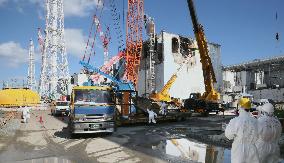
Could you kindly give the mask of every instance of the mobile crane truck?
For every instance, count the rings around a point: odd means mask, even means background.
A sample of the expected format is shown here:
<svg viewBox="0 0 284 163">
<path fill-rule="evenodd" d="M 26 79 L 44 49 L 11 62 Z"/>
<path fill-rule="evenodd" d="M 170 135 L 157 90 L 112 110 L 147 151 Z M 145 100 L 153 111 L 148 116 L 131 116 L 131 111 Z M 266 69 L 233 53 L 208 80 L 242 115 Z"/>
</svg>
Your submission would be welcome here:
<svg viewBox="0 0 284 163">
<path fill-rule="evenodd" d="M 208 116 L 209 112 L 214 112 L 218 113 L 219 111 L 223 111 L 223 110 L 219 101 L 220 99 L 220 93 L 215 90 L 214 87 L 214 83 L 216 83 L 216 79 L 215 75 L 210 56 L 209 55 L 208 47 L 204 32 L 202 25 L 198 23 L 198 21 L 195 10 L 193 0 L 187 0 L 188 6 L 190 13 L 193 26 L 194 32 L 198 47 L 200 55 L 200 61 L 202 65 L 203 75 L 204 79 L 205 91 L 201 96 L 201 93 L 191 93 L 189 98 L 184 101 L 184 107 L 195 112 L 198 112 Z"/>
</svg>

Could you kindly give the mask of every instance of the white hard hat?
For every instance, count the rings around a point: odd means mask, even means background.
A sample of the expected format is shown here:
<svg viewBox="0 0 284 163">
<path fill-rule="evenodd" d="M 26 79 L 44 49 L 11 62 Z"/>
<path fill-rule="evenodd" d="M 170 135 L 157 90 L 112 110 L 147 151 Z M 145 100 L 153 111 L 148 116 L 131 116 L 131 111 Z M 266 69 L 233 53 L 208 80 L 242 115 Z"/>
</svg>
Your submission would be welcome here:
<svg viewBox="0 0 284 163">
<path fill-rule="evenodd" d="M 262 106 L 258 106 L 257 105 L 256 110 L 260 112 L 261 110 L 262 112 Z"/>
<path fill-rule="evenodd" d="M 267 103 L 262 106 L 262 111 L 266 112 L 267 113 L 273 113 L 274 111 L 274 107 L 271 103 Z"/>
</svg>

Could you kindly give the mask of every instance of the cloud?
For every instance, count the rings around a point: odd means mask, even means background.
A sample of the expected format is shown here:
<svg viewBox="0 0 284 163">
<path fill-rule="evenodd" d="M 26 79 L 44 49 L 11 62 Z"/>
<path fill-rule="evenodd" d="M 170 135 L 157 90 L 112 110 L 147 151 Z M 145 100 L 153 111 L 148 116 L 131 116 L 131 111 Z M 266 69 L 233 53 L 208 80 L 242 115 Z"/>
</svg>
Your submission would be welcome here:
<svg viewBox="0 0 284 163">
<path fill-rule="evenodd" d="M 82 17 L 90 14 L 90 11 L 93 11 L 97 5 L 101 8 L 102 6 L 102 0 L 65 0 L 64 3 L 64 13 L 66 17 L 71 16 L 77 16 Z"/>
<path fill-rule="evenodd" d="M 21 64 L 26 63 L 28 63 L 28 46 L 27 44 L 27 48 L 23 48 L 19 43 L 12 41 L 8 41 L 10 42 L 1 43 L 0 46 L 0 64 L 4 64 L 10 67 L 17 67 Z M 81 29 L 72 28 L 69 28 L 65 29 L 65 37 L 67 53 L 79 58 L 83 56 L 85 50 L 87 37 L 83 34 L 83 30 Z M 40 61 L 41 57 L 40 55 L 40 51 L 39 47 L 35 46 L 35 62 Z"/>
<path fill-rule="evenodd" d="M 28 61 L 28 50 L 23 48 L 22 48 L 20 44 L 13 41 L 11 41 L 4 43 L 0 44 L 0 57 L 2 64 L 5 64 L 9 66 L 10 67 L 17 67 L 21 64 L 23 63 L 27 63 Z"/>
<path fill-rule="evenodd" d="M 64 9 L 64 13 L 65 17 L 70 17 L 74 16 L 78 17 L 82 17 L 90 15 L 90 12 L 95 11 L 93 10 L 97 7 L 101 8 L 103 5 L 103 0 L 64 0 L 63 3 Z M 14 3 L 18 12 L 22 13 L 25 11 L 25 7 L 26 7 L 28 3 L 31 4 L 36 5 L 36 9 L 38 13 L 40 19 L 43 19 L 42 12 L 45 12 L 45 0 L 13 0 Z M 0 6 L 6 4 L 4 3 L 9 1 L 7 0 L 0 0 Z"/>
<path fill-rule="evenodd" d="M 67 53 L 78 57 L 82 57 L 85 49 L 86 44 L 85 42 L 85 38 L 87 38 L 83 35 L 83 31 L 80 29 L 67 28 L 66 30 L 65 28 L 65 35 L 66 45 Z"/>
<path fill-rule="evenodd" d="M 0 6 L 1 6 L 9 0 L 0 0 Z"/>
</svg>

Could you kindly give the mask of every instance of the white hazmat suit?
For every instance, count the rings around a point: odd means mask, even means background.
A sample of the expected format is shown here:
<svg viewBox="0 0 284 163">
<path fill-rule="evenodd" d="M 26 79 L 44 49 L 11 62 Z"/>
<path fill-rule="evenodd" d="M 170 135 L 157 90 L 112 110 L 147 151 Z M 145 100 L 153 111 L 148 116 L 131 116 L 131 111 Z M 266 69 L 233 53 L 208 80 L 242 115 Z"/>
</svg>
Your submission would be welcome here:
<svg viewBox="0 0 284 163">
<path fill-rule="evenodd" d="M 25 123 L 27 123 L 29 118 L 30 118 L 30 112 L 28 107 L 24 107 L 22 111 L 24 122 Z"/>
<path fill-rule="evenodd" d="M 258 163 L 259 159 L 255 143 L 257 140 L 257 136 L 258 132 L 257 127 L 257 121 L 255 118 L 251 117 L 249 112 L 247 112 L 242 108 L 241 107 L 239 114 L 239 116 L 232 119 L 227 126 L 225 130 L 225 136 L 230 140 L 234 140 L 232 145 L 231 154 L 231 162 L 234 163 Z"/>
<path fill-rule="evenodd" d="M 149 123 L 154 122 L 152 123 L 156 123 L 155 118 L 156 116 L 157 118 L 157 115 L 154 111 L 147 109 L 147 111 L 149 115 Z"/>
<path fill-rule="evenodd" d="M 164 102 L 163 101 L 160 108 L 160 112 L 162 115 L 166 115 L 167 111 L 167 104 Z"/>
<path fill-rule="evenodd" d="M 279 163 L 280 151 L 278 143 L 281 136 L 281 134 L 282 130 L 280 121 L 273 115 L 274 110 L 272 105 L 269 102 L 268 104 L 264 104 L 262 109 L 263 113 L 262 116 L 259 117 L 258 122 L 258 132 L 259 138 L 256 143 L 256 146 L 258 150 L 260 161 L 262 163 Z M 271 111 L 269 113 L 268 109 L 269 110 Z"/>
</svg>

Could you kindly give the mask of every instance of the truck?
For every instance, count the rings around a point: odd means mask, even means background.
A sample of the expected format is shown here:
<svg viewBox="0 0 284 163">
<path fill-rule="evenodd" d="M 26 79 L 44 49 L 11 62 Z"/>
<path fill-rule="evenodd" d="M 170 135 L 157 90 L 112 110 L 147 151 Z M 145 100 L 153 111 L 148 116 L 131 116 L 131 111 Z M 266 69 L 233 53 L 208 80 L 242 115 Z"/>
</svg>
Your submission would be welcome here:
<svg viewBox="0 0 284 163">
<path fill-rule="evenodd" d="M 69 122 L 68 124 L 71 135 L 90 133 L 113 133 L 116 129 L 115 118 L 115 114 L 116 110 L 113 92 L 113 88 L 110 86 L 99 85 L 101 86 L 77 86 L 73 87 L 71 97 L 71 111 L 69 117 Z"/>
<path fill-rule="evenodd" d="M 117 126 L 131 124 L 144 123 L 148 123 L 148 114 L 146 109 L 151 107 L 158 114 L 160 106 L 156 103 L 148 99 L 140 98 L 137 96 L 138 94 L 134 86 L 131 82 L 125 82 L 117 79 L 110 75 L 103 72 L 99 69 L 85 62 L 81 61 L 80 64 L 90 73 L 97 73 L 111 80 L 110 84 L 112 89 L 112 97 L 115 104 L 115 125 Z M 168 108 L 168 115 L 158 115 L 157 119 L 158 123 L 160 121 L 175 120 L 179 121 L 180 120 L 184 120 L 192 114 L 189 112 L 184 112 L 184 109 L 176 108 Z M 87 85 L 92 84 L 92 82 L 87 82 L 86 81 Z"/>
</svg>

